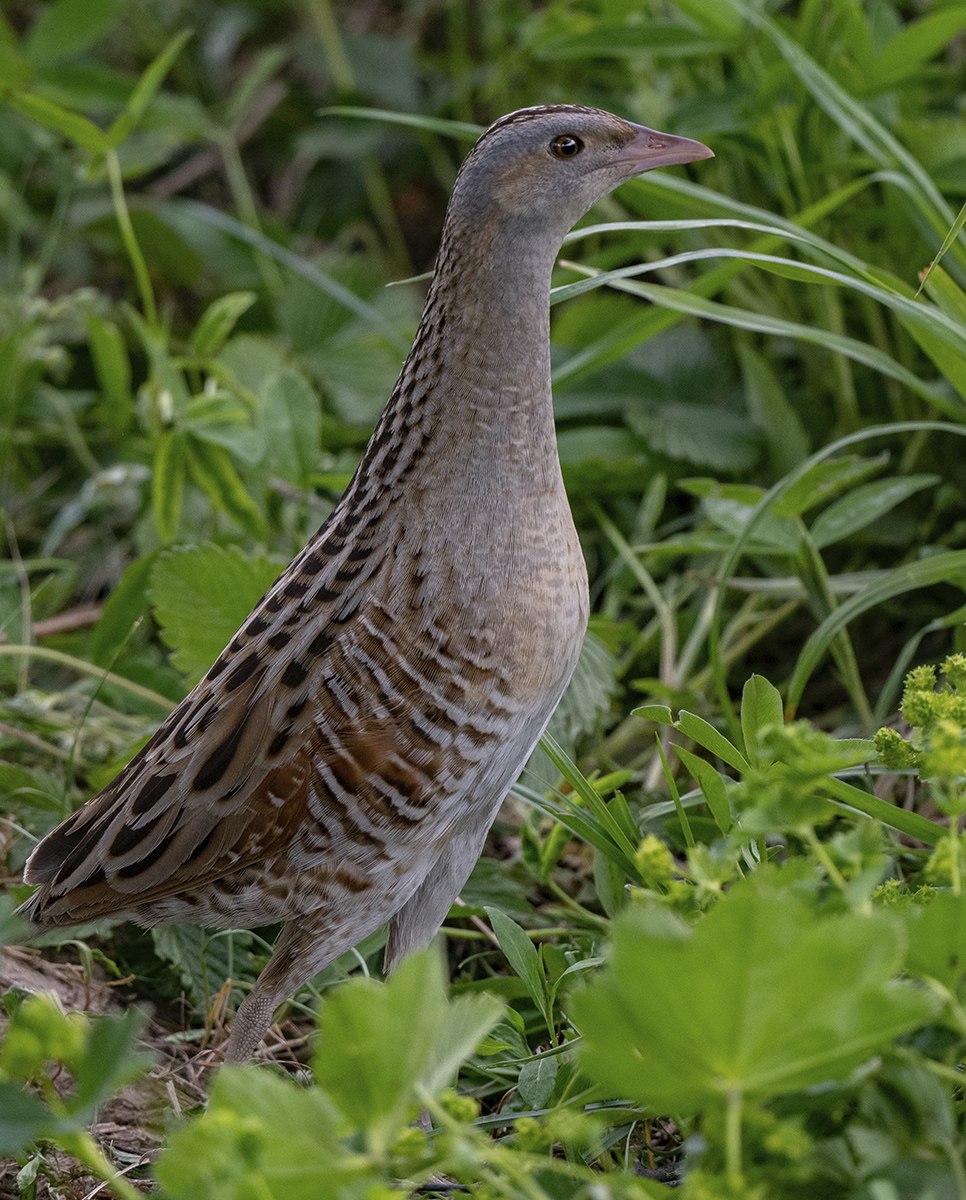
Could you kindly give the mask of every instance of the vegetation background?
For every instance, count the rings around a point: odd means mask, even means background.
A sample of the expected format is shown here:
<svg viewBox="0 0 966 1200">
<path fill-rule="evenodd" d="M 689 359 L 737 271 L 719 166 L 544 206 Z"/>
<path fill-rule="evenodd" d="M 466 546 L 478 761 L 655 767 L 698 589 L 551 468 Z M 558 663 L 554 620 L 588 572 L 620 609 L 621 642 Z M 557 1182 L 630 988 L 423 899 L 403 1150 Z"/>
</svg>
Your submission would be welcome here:
<svg viewBox="0 0 966 1200">
<path fill-rule="evenodd" d="M 100 925 L 10 949 L 4 963 L 6 1030 L 0 1065 L 0 1196 L 247 1198 L 446 1196 L 576 1199 L 653 1196 L 877 1200 L 966 1200 L 963 781 L 966 771 L 966 240 L 966 5 L 955 0 L 548 0 L 352 0 L 5 0 L 0 17 L 0 825 L 7 888 L 1 940 L 19 941 L 20 869 L 35 839 L 111 778 L 218 653 L 247 610 L 339 498 L 410 344 L 452 179 L 477 127 L 529 102 L 588 102 L 711 144 L 715 160 L 638 179 L 601 204 L 565 247 L 554 283 L 553 343 L 560 457 L 591 573 L 594 618 L 577 677 L 444 930 L 450 985 L 433 955 L 415 959 L 384 985 L 378 937 L 326 972 L 294 1003 L 265 1051 L 278 1067 L 211 1072 L 206 1050 L 267 956 L 271 935 Z"/>
</svg>

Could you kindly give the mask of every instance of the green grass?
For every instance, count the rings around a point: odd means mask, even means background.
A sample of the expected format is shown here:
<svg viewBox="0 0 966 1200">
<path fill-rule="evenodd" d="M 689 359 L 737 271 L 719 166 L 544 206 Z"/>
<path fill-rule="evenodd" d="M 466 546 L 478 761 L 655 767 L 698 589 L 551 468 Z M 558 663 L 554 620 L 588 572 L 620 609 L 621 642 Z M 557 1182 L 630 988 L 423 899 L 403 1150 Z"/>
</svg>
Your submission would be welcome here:
<svg viewBox="0 0 966 1200">
<path fill-rule="evenodd" d="M 359 15 L 321 0 L 292 4 L 25 1 L 0 18 L 0 809 L 11 909 L 33 841 L 112 777 L 219 651 L 260 591 L 332 508 L 355 465 L 412 337 L 446 195 L 475 129 L 526 102 L 585 101 L 709 142 L 716 159 L 628 183 L 568 238 L 554 279 L 553 355 L 561 462 L 592 577 L 593 627 L 574 681 L 444 930 L 450 986 L 429 957 L 382 984 L 380 937 L 322 974 L 290 1008 L 298 1028 L 322 1008 L 310 1082 L 247 1068 L 219 1076 L 208 1107 L 173 1114 L 158 1167 L 136 1169 L 169 1197 L 441 1195 L 441 1175 L 479 1196 L 545 1200 L 666 1195 L 661 1179 L 681 1180 L 683 1197 L 966 1200 L 963 779 L 966 774 L 966 454 L 966 132 L 962 119 L 962 5 L 771 4 L 679 0 L 377 6 Z M 127 1079 L 144 1077 L 135 1016 L 76 1019 L 11 990 L 0 1062 L 0 1152 L 18 1161 L 20 1195 L 83 1195 L 120 1165 L 89 1131 L 96 1113 Z M 225 998 L 249 987 L 270 949 L 259 935 L 114 928 L 70 931 L 56 956 L 100 967 L 158 1009 L 151 1046 L 204 1046 Z M 73 1184 L 57 1147 L 84 1166 Z M 74 1085 L 54 1088 L 60 1062 Z M 434 1132 L 410 1123 L 424 1108 Z"/>
</svg>

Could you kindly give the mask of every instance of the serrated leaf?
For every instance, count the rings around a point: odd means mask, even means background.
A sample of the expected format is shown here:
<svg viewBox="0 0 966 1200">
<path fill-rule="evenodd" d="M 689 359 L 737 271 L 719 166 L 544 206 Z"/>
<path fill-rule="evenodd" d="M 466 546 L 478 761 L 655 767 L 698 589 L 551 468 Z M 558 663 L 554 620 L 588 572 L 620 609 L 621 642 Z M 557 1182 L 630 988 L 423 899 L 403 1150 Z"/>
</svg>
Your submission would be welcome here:
<svg viewBox="0 0 966 1200">
<path fill-rule="evenodd" d="M 780 887 L 775 873 L 760 870 L 753 879 L 739 882 L 692 930 L 642 906 L 632 907 L 615 922 L 613 951 L 607 971 L 571 999 L 571 1010 L 584 1036 L 583 1066 L 610 1094 L 628 1097 L 657 1111 L 688 1113 L 720 1109 L 735 1095 L 762 1100 L 842 1078 L 903 1034 L 932 1019 L 937 1001 L 915 985 L 895 981 L 904 956 L 900 924 L 885 913 L 827 915 L 789 887 Z"/>
<path fill-rule="evenodd" d="M 189 998 L 198 1008 L 206 1008 L 227 979 L 239 977 L 243 972 L 253 940 L 252 934 L 244 931 L 213 934 L 197 925 L 163 925 L 151 928 L 151 938 L 157 955 L 172 966 Z"/>
<path fill-rule="evenodd" d="M 759 431 L 747 416 L 711 405 L 666 402 L 650 413 L 640 413 L 630 408 L 626 415 L 629 424 L 655 450 L 682 461 L 728 471 L 748 470 L 760 456 L 761 442 Z"/>
<path fill-rule="evenodd" d="M 302 375 L 290 368 L 271 375 L 260 390 L 261 401 L 257 417 L 265 444 L 267 461 L 271 468 L 283 478 L 306 487 L 318 465 L 321 440 L 321 411 L 317 397 Z"/>
<path fill-rule="evenodd" d="M 199 1116 L 175 1130 L 155 1169 L 165 1196 L 173 1200 L 237 1200 L 256 1196 L 261 1200 L 317 1200 L 324 1195 L 346 1199 L 371 1195 L 383 1173 L 364 1155 L 347 1153 L 341 1141 L 338 1116 L 330 1098 L 319 1088 L 306 1088 L 296 1082 L 253 1067 L 229 1067 L 217 1072 L 207 1105 Z"/>
<path fill-rule="evenodd" d="M 164 642 L 172 650 L 173 663 L 194 683 L 202 676 L 279 573 L 279 566 L 263 556 L 252 557 L 237 549 L 208 544 L 200 547 L 182 548 L 164 553 L 153 566 L 150 576 L 150 597 Z"/>
</svg>

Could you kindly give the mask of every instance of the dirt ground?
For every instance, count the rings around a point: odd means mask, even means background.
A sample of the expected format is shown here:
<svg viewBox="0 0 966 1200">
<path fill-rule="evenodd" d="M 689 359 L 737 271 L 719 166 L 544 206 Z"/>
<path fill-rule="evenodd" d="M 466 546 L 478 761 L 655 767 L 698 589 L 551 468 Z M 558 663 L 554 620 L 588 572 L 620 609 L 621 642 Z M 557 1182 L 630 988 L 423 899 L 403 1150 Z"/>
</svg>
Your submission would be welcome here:
<svg viewBox="0 0 966 1200">
<path fill-rule="evenodd" d="M 218 1066 L 227 1031 L 221 1018 L 213 1021 L 208 1045 L 201 1046 L 180 1036 L 176 1013 L 161 1011 L 151 1016 L 139 1044 L 154 1056 L 155 1065 L 148 1075 L 125 1088 L 99 1111 L 91 1131 L 108 1159 L 138 1187 L 148 1192 L 147 1168 L 160 1151 L 167 1132 L 183 1114 L 197 1109 L 204 1103 L 213 1069 Z M 80 1010 L 97 1014 L 123 1011 L 134 999 L 124 983 L 110 982 L 96 962 L 88 973 L 79 964 L 48 959 L 41 950 L 8 946 L 0 955 L 0 992 L 15 988 L 31 992 L 53 992 L 65 1011 Z M 34 1200 L 89 1200 L 113 1195 L 108 1185 L 92 1177 L 71 1157 L 52 1147 L 40 1152 Z M 294 1070 L 300 1066 L 296 1053 L 305 1048 L 305 1029 L 287 1022 L 274 1028 L 259 1056 Z M 0 1157 L 0 1200 L 20 1200 L 31 1191 L 18 1185 L 18 1174 L 25 1164 Z M 66 1073 L 54 1083 L 67 1094 L 72 1083 Z M 0 1039 L 5 1032 L 6 1016 L 0 1008 Z"/>
</svg>

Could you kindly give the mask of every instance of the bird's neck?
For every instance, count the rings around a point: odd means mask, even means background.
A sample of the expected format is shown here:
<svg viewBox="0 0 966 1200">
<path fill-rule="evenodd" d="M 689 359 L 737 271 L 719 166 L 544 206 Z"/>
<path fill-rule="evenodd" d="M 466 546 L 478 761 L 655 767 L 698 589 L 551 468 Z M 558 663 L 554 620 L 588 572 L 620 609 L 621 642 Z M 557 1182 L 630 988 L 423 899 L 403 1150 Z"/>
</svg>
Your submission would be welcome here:
<svg viewBox="0 0 966 1200">
<path fill-rule="evenodd" d="M 524 475 L 528 489 L 538 492 L 560 488 L 550 385 L 549 316 L 550 278 L 556 247 L 541 245 L 541 239 L 510 239 L 503 230 L 477 230 L 474 237 L 444 234 L 434 276 L 412 349 L 363 459 L 362 473 L 392 484 L 427 480 L 488 480 L 489 487 L 509 486 Z"/>
</svg>

